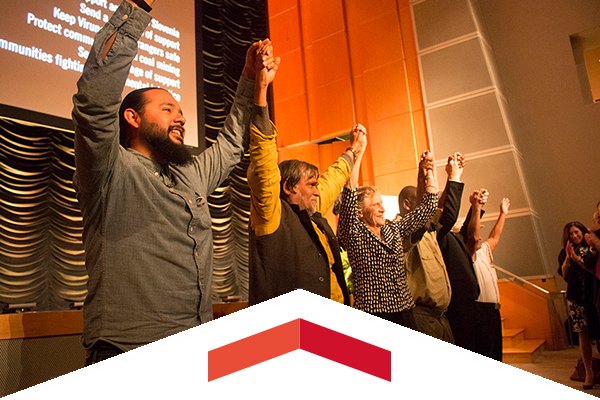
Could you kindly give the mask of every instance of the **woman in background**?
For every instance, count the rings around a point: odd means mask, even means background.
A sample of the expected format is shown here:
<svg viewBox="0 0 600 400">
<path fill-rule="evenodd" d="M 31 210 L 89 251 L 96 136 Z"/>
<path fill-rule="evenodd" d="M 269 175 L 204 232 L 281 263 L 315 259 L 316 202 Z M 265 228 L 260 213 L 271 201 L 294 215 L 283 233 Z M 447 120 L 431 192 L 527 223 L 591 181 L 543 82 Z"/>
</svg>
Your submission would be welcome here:
<svg viewBox="0 0 600 400">
<path fill-rule="evenodd" d="M 590 247 L 583 236 L 588 233 L 588 229 L 579 222 L 570 222 L 563 228 L 563 248 L 559 255 L 559 266 L 558 273 L 567 281 L 567 300 L 573 324 L 573 330 L 578 333 L 582 359 L 586 372 L 586 376 L 583 387 L 586 390 L 593 388 L 594 382 L 594 375 L 592 367 L 592 340 L 599 339 L 599 324 L 597 311 L 595 305 L 595 290 L 597 278 L 595 272 L 597 255 L 595 250 Z M 598 348 L 600 352 L 600 342 Z"/>
</svg>

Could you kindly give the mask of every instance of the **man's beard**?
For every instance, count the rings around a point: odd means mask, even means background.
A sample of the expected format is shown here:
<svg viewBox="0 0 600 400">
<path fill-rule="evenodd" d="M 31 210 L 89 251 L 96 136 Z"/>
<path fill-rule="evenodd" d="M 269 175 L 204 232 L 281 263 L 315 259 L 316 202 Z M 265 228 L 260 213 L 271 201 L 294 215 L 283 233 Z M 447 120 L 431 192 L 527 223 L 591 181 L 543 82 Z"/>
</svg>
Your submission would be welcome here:
<svg viewBox="0 0 600 400">
<path fill-rule="evenodd" d="M 166 130 L 160 127 L 155 123 L 145 123 L 143 122 L 141 126 L 147 141 L 152 147 L 155 154 L 167 162 L 177 165 L 185 165 L 191 163 L 194 158 L 184 144 L 180 144 L 175 142 L 170 139 L 170 133 L 177 125 L 172 125 Z"/>
</svg>

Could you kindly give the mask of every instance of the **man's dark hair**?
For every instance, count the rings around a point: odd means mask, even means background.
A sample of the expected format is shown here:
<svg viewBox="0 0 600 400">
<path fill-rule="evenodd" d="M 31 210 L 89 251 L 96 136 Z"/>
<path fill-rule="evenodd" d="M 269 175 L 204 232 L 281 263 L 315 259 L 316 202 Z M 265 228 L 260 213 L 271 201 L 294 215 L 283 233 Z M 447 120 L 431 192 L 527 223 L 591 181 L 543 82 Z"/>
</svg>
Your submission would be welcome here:
<svg viewBox="0 0 600 400">
<path fill-rule="evenodd" d="M 415 196 L 416 198 L 417 188 L 414 186 L 405 186 L 400 192 L 398 196 L 398 201 L 399 211 L 400 215 L 403 215 L 407 213 L 407 209 L 406 211 L 403 206 L 404 200 L 409 199 L 411 198 L 409 197 Z"/>
<path fill-rule="evenodd" d="M 287 201 L 288 197 L 284 190 L 284 187 L 291 191 L 299 182 L 306 172 L 308 180 L 319 176 L 319 171 L 317 167 L 309 163 L 295 159 L 293 160 L 286 160 L 279 163 L 279 168 L 281 176 L 280 187 L 280 197 Z"/>
<path fill-rule="evenodd" d="M 129 93 L 122 101 L 119 111 L 120 135 L 120 144 L 127 149 L 131 144 L 130 126 L 123 116 L 126 109 L 131 108 L 139 114 L 143 112 L 144 107 L 149 102 L 145 94 L 146 92 L 152 90 L 165 90 L 160 88 L 150 87 L 135 90 Z"/>
</svg>

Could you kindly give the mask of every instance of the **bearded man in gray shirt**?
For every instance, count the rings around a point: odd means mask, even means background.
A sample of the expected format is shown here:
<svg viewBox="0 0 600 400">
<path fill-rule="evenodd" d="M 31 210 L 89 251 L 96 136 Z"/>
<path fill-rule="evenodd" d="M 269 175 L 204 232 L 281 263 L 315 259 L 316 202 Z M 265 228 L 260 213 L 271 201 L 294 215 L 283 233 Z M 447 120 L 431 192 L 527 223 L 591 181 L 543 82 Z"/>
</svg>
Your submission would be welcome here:
<svg viewBox="0 0 600 400">
<path fill-rule="evenodd" d="M 84 306 L 83 346 L 87 349 L 86 365 L 90 364 L 193 327 L 212 319 L 211 287 L 213 258 L 211 220 L 206 199 L 228 175 L 241 158 L 247 146 L 247 131 L 253 106 L 254 72 L 258 51 L 266 59 L 263 42 L 254 43 L 248 51 L 245 65 L 233 105 L 215 144 L 198 156 L 192 157 L 183 144 L 185 119 L 178 103 L 168 91 L 156 88 L 133 91 L 120 105 L 120 98 L 133 60 L 137 52 L 137 42 L 151 20 L 150 7 L 155 0 L 128 0 L 123 2 L 102 30 L 97 34 L 74 97 L 75 149 L 76 169 L 74 183 L 83 215 L 88 291 Z"/>
</svg>

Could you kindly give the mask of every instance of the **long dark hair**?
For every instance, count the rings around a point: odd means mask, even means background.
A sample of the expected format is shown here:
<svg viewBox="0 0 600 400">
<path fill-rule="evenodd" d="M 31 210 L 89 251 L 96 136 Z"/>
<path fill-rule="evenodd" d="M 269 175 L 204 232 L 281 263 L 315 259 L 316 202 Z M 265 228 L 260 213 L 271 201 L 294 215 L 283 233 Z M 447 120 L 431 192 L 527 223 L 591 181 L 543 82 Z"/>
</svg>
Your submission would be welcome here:
<svg viewBox="0 0 600 400">
<path fill-rule="evenodd" d="M 569 234 L 570 228 L 574 226 L 578 228 L 582 233 L 584 235 L 589 232 L 587 228 L 581 223 L 577 221 L 573 221 L 566 224 L 563 230 L 563 235 L 562 242 L 563 248 L 566 248 L 566 245 L 569 239 Z M 582 245 L 588 246 L 587 242 L 585 241 L 585 237 L 584 237 L 581 244 Z"/>
</svg>

